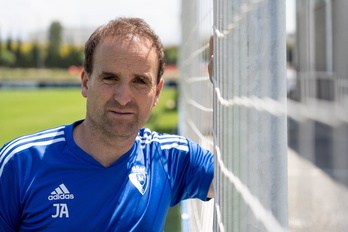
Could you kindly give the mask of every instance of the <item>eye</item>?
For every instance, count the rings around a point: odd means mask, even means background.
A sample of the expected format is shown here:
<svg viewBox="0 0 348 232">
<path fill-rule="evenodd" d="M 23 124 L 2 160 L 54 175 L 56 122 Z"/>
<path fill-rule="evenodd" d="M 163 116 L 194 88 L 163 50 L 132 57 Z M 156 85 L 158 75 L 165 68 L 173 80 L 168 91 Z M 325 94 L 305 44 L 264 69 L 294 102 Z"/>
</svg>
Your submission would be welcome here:
<svg viewBox="0 0 348 232">
<path fill-rule="evenodd" d="M 138 84 L 146 84 L 146 82 L 144 80 L 140 79 L 136 79 L 134 82 Z"/>
<path fill-rule="evenodd" d="M 147 79 L 149 78 L 139 76 L 134 79 L 134 83 L 139 84 L 147 85 L 151 82 Z"/>
<path fill-rule="evenodd" d="M 103 82 L 107 83 L 108 84 L 114 83 L 114 82 L 118 79 L 114 76 L 108 75 L 110 76 L 105 76 L 102 78 Z"/>
<path fill-rule="evenodd" d="M 147 76 L 143 75 L 139 75 L 134 78 L 132 82 L 135 89 L 141 93 L 145 94 L 149 92 L 153 87 L 153 85 L 151 79 Z"/>
</svg>

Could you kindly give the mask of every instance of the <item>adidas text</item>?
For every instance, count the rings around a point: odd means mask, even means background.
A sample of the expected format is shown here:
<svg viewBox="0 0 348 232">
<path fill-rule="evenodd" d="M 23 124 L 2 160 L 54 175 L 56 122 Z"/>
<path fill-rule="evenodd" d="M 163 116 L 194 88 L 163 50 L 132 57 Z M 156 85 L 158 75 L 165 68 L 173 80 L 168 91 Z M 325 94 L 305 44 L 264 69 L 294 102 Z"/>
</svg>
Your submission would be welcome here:
<svg viewBox="0 0 348 232">
<path fill-rule="evenodd" d="M 52 195 L 48 196 L 48 200 L 57 200 L 70 199 L 74 199 L 74 195 L 72 194 L 55 194 L 57 195 Z"/>
</svg>

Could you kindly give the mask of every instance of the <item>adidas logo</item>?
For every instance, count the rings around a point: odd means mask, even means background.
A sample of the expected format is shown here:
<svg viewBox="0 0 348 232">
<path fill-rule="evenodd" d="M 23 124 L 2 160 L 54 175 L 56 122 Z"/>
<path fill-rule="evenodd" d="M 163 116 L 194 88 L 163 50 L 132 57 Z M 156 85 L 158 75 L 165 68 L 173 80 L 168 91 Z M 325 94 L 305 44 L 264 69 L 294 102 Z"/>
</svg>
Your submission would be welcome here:
<svg viewBox="0 0 348 232">
<path fill-rule="evenodd" d="M 52 191 L 50 196 L 48 196 L 48 200 L 59 200 L 70 199 L 74 199 L 74 195 L 70 193 L 70 192 L 62 182 L 54 191 Z"/>
</svg>

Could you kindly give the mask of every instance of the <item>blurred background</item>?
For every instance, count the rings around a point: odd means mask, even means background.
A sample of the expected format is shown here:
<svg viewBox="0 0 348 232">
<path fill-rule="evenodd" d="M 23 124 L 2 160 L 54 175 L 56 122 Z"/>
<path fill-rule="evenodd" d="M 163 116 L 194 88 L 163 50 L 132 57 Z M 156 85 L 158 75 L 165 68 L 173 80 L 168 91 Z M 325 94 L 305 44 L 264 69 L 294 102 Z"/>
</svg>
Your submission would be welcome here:
<svg viewBox="0 0 348 232">
<path fill-rule="evenodd" d="M 160 37 L 165 45 L 165 52 L 167 63 L 165 75 L 169 100 L 164 102 L 164 106 L 173 111 L 170 115 L 175 115 L 176 106 L 175 102 L 176 96 L 175 88 L 178 75 L 176 64 L 180 39 L 179 19 L 180 15 L 180 1 L 172 0 L 164 2 L 159 0 L 143 1 L 139 0 L 121 1 L 102 0 L 97 3 L 88 1 L 77 0 L 69 1 L 19 0 L 10 1 L 0 0 L 0 111 L 0 143 L 4 143 L 20 135 L 43 129 L 47 126 L 52 126 L 84 117 L 84 100 L 79 92 L 80 82 L 80 75 L 83 63 L 83 50 L 85 42 L 96 28 L 107 23 L 117 17 L 140 17 L 146 20 Z M 172 116 L 170 120 L 162 116 L 162 121 L 169 121 L 168 125 L 159 120 L 154 124 L 154 119 L 149 120 L 149 125 L 162 132 L 170 132 L 176 125 L 176 118 Z M 167 98 L 165 93 L 162 98 Z M 35 115 L 38 110 L 40 115 Z"/>
<path fill-rule="evenodd" d="M 348 223 L 344 218 L 348 211 L 348 197 L 347 193 L 348 181 L 348 129 L 347 125 L 348 101 L 348 28 L 347 19 L 348 1 L 340 0 L 307 1 L 296 0 L 296 29 L 294 34 L 289 35 L 287 45 L 288 53 L 288 144 L 290 149 L 289 160 L 289 227 L 301 231 L 347 231 Z"/>
<path fill-rule="evenodd" d="M 186 52 L 181 50 L 186 41 L 183 37 L 183 25 L 187 22 L 183 10 L 184 4 L 179 0 L 137 0 L 121 1 L 99 0 L 98 5 L 94 2 L 78 0 L 47 1 L 43 0 L 0 0 L 0 146 L 12 139 L 21 135 L 72 122 L 83 118 L 85 113 L 84 100 L 80 93 L 79 76 L 82 68 L 84 43 L 97 27 L 116 17 L 123 16 L 141 17 L 146 20 L 158 34 L 164 43 L 167 66 L 165 71 L 166 87 L 162 93 L 160 102 L 146 126 L 159 132 L 176 133 L 178 125 L 186 119 L 178 120 L 177 108 L 178 90 L 178 81 L 183 73 L 178 71 L 179 56 Z M 348 212 L 348 125 L 348 44 L 348 0 L 286 0 L 286 47 L 287 69 L 286 77 L 287 85 L 288 167 L 289 231 L 347 231 L 348 223 L 345 217 Z M 208 18 L 208 24 L 204 24 L 204 38 L 199 38 L 206 43 L 212 31 L 213 18 L 212 14 L 213 0 L 201 7 L 196 7 L 197 1 L 186 1 L 200 12 L 210 12 L 202 17 Z M 181 231 L 181 214 L 179 206 L 171 210 L 168 216 L 166 231 Z M 203 45 L 205 57 L 201 75 L 207 77 L 206 66 L 207 47 Z M 203 124 L 212 128 L 212 123 L 203 120 Z M 183 214 L 184 220 L 188 216 Z"/>
<path fill-rule="evenodd" d="M 164 44 L 167 64 L 164 76 L 166 80 L 166 85 L 161 95 L 161 102 L 154 108 L 153 113 L 146 126 L 161 133 L 172 133 L 177 131 L 177 90 L 176 85 L 178 74 L 176 63 L 178 54 L 178 46 L 180 42 L 180 0 L 170 0 L 166 1 L 156 0 L 145 1 L 141 0 L 114 1 L 106 0 L 95 1 L 73 0 L 54 1 L 38 0 L 0 0 L 0 148 L 5 143 L 19 136 L 83 119 L 85 115 L 85 101 L 80 92 L 80 75 L 83 63 L 83 47 L 85 42 L 96 28 L 107 23 L 117 17 L 141 17 L 155 30 Z M 168 214 L 166 226 L 166 231 L 181 231 L 180 212 L 180 205 L 171 209 Z"/>
</svg>

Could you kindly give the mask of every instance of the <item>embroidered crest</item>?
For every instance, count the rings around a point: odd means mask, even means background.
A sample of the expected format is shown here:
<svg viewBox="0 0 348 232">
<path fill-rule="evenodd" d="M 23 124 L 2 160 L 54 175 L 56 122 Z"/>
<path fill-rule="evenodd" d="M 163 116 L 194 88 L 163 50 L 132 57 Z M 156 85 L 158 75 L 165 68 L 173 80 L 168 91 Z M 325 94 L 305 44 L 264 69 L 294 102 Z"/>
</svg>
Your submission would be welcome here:
<svg viewBox="0 0 348 232">
<path fill-rule="evenodd" d="M 142 195 L 144 195 L 147 189 L 148 181 L 148 176 L 144 166 L 138 166 L 138 165 L 132 167 L 131 174 L 129 174 L 129 178 L 130 180 L 133 184 L 139 191 Z"/>
</svg>

